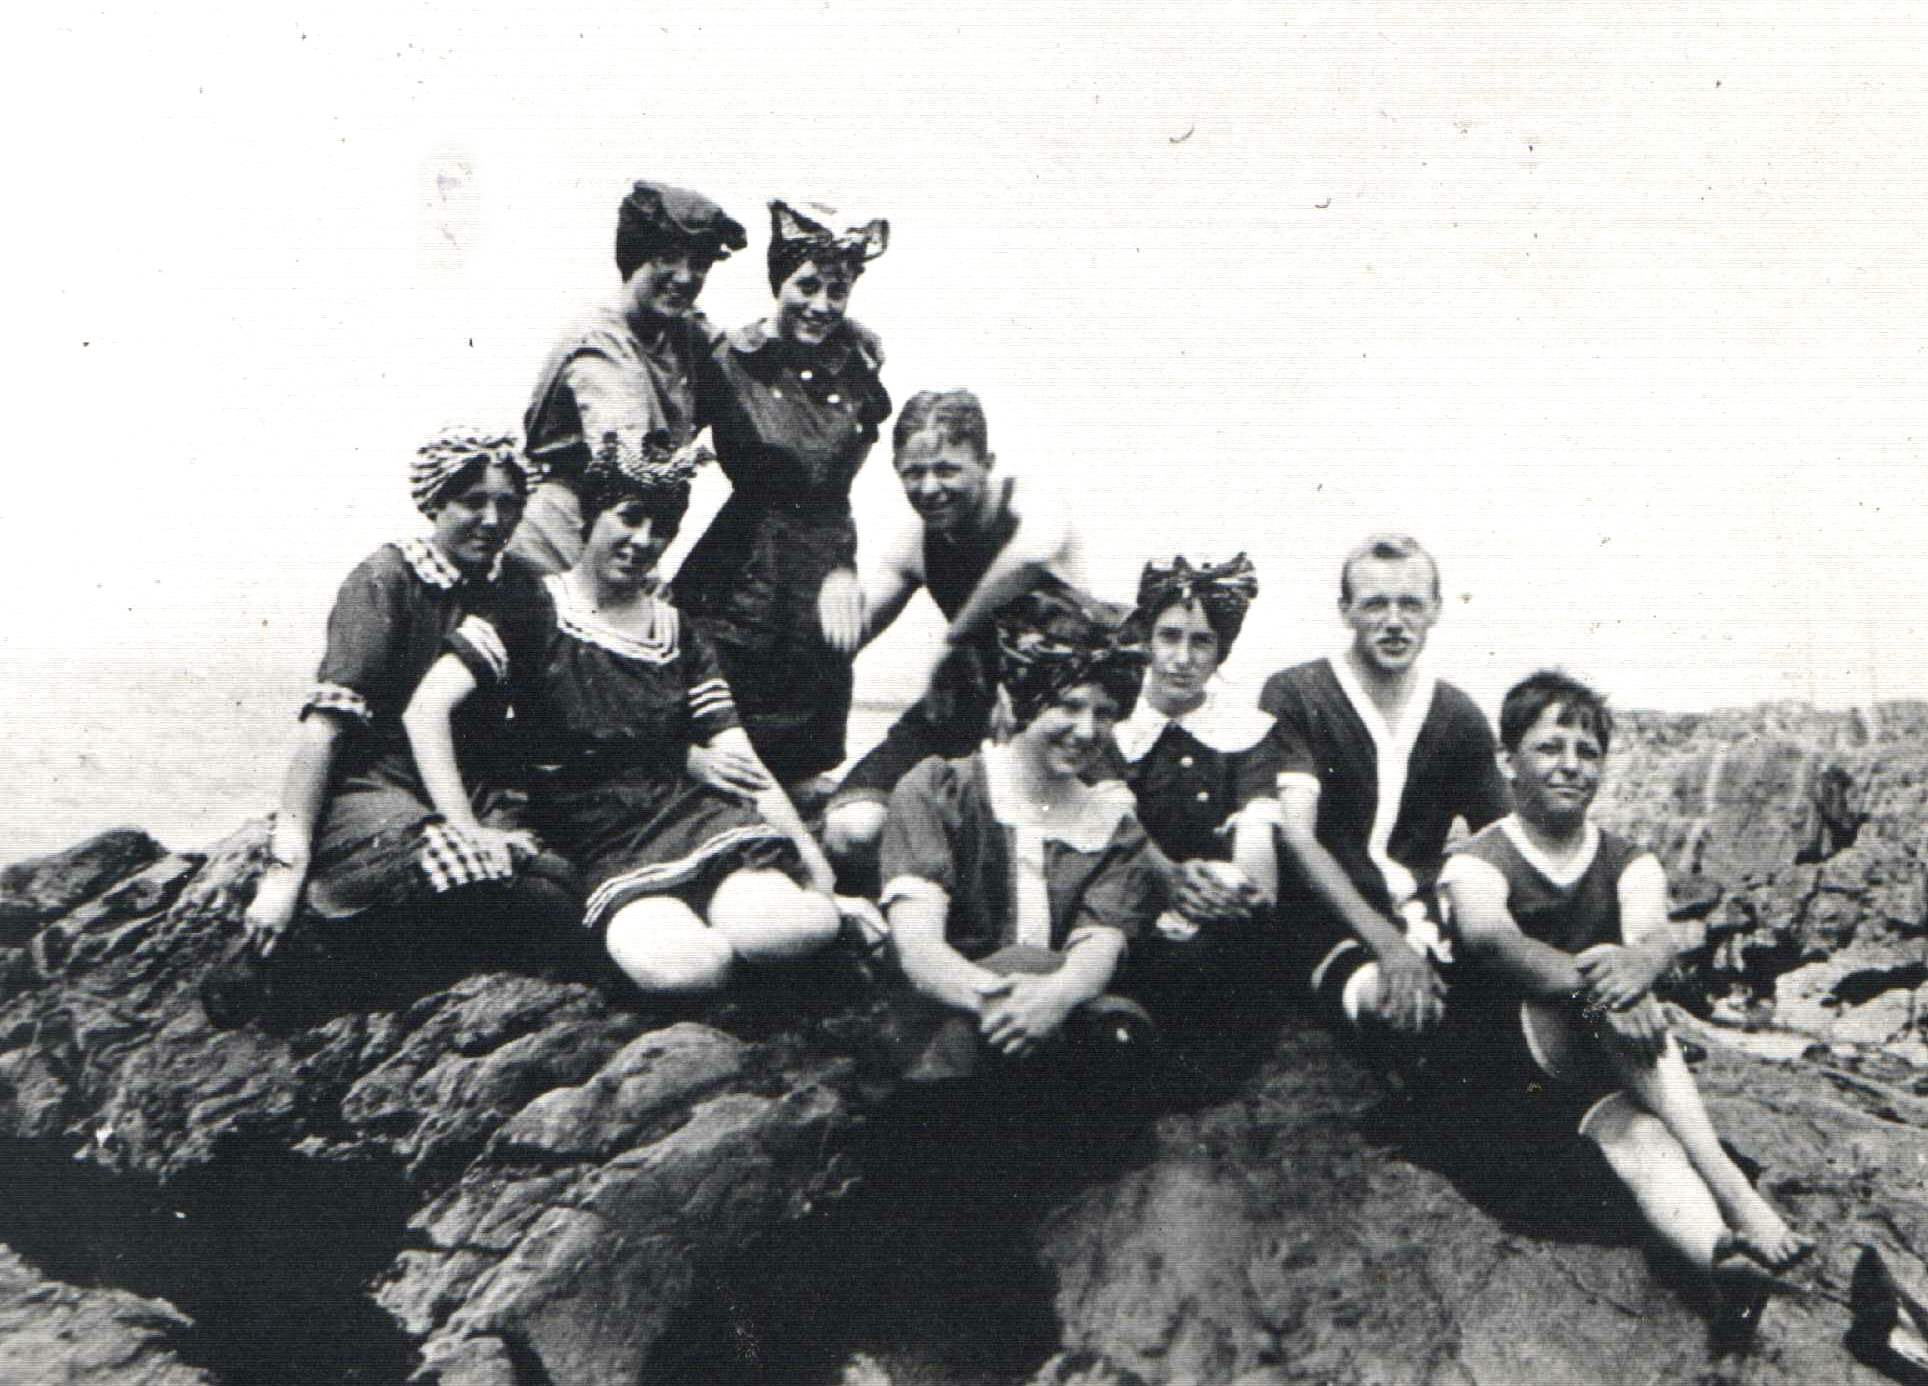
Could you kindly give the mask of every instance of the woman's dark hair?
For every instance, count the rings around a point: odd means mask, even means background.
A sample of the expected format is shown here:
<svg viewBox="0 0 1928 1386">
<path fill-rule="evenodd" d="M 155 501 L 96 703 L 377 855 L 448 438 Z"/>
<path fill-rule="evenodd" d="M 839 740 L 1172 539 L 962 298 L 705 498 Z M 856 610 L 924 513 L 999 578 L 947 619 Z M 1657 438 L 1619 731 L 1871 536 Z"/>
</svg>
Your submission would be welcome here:
<svg viewBox="0 0 1928 1386">
<path fill-rule="evenodd" d="M 620 478 L 597 480 L 593 476 L 582 500 L 582 534 L 585 540 L 602 512 L 631 499 L 640 502 L 664 539 L 674 539 L 690 506 L 690 490 L 689 486 L 639 487 Z"/>
<path fill-rule="evenodd" d="M 1137 614 L 1144 638 L 1149 641 L 1160 617 L 1172 607 L 1197 605 L 1218 641 L 1220 664 L 1227 659 L 1243 627 L 1246 613 L 1244 609 L 1233 609 L 1223 604 L 1207 602 L 1190 593 L 1174 593 L 1153 607 L 1148 605 L 1140 608 Z"/>
<path fill-rule="evenodd" d="M 893 451 L 900 452 L 917 436 L 927 431 L 935 431 L 942 443 L 963 443 L 971 447 L 979 458 L 989 458 L 988 427 L 983 407 L 977 396 L 969 390 L 958 389 L 949 391 L 927 390 L 916 393 L 902 407 L 893 428 L 892 439 Z"/>
<path fill-rule="evenodd" d="M 1507 692 L 1502 704 L 1499 722 L 1502 747 L 1509 752 L 1517 751 L 1527 733 L 1550 706 L 1560 706 L 1559 725 L 1578 728 L 1594 735 L 1603 753 L 1610 748 L 1614 720 L 1603 695 L 1576 679 L 1557 670 L 1542 670 L 1527 677 Z"/>
</svg>

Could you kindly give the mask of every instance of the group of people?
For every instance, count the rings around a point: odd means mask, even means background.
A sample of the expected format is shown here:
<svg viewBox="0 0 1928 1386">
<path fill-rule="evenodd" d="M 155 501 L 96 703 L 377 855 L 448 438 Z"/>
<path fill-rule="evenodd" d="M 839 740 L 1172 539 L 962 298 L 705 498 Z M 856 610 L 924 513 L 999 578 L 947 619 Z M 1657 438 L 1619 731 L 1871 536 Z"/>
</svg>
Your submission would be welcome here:
<svg viewBox="0 0 1928 1386">
<path fill-rule="evenodd" d="M 909 1082 L 1017 1083 L 1043 1071 L 1134 1081 L 1171 1031 L 1208 1035 L 1264 987 L 1289 986 L 1387 1071 L 1501 1095 L 1544 1116 L 1538 1135 L 1596 1146 L 1660 1239 L 1715 1282 L 1756 1293 L 1810 1251 L 1723 1150 L 1652 991 L 1692 938 L 1670 921 L 1659 861 L 1588 820 L 1614 724 L 1599 694 L 1563 674 L 1535 673 L 1505 696 L 1497 741 L 1477 706 L 1420 660 L 1441 606 L 1437 563 L 1410 537 L 1373 536 L 1339 565 L 1345 651 L 1274 674 L 1254 707 L 1231 700 L 1216 679 L 1259 588 L 1249 560 L 1149 562 L 1130 608 L 1090 596 L 1075 522 L 1044 481 L 998 467 L 981 403 L 967 390 L 922 391 L 896 410 L 891 458 L 914 515 L 860 578 L 849 487 L 892 412 L 878 338 L 846 316 L 854 284 L 889 242 L 886 222 L 840 229 L 825 210 L 771 203 L 768 317 L 715 333 L 694 307 L 711 267 L 748 243 L 744 227 L 700 193 L 639 181 L 620 206 L 615 252 L 621 290 L 572 327 L 543 364 L 521 437 L 453 429 L 419 450 L 409 482 L 429 532 L 377 550 L 342 585 L 232 972 L 269 969 L 292 931 L 429 918 L 486 919 L 525 938 L 591 937 L 626 982 L 651 997 L 704 995 L 735 975 L 845 948 L 895 963 L 886 1043 Z M 948 623 L 918 666 L 916 701 L 844 774 L 852 660 L 924 588 Z M 732 487 L 728 500 L 667 584 L 656 569 L 687 513 L 692 477 L 715 459 Z M 209 1012 L 226 1023 L 246 1018 L 234 987 L 212 989 Z"/>
</svg>

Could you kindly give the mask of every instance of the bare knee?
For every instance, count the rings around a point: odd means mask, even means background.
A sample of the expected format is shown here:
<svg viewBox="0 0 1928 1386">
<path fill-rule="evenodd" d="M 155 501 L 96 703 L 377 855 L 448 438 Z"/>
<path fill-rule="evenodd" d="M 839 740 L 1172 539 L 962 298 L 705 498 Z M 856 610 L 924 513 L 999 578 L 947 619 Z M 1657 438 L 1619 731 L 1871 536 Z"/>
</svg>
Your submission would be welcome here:
<svg viewBox="0 0 1928 1386">
<path fill-rule="evenodd" d="M 1662 1121 L 1622 1094 L 1601 1103 L 1582 1123 L 1582 1132 L 1599 1146 L 1610 1162 L 1618 1169 L 1632 1166 L 1649 1167 L 1679 1152 L 1678 1143 Z"/>
<path fill-rule="evenodd" d="M 710 923 L 745 962 L 756 964 L 788 962 L 820 950 L 836 939 L 841 923 L 832 899 L 801 887 L 786 877 L 774 872 L 739 872 L 726 879 L 717 889 L 710 905 Z"/>
<path fill-rule="evenodd" d="M 887 811 L 885 805 L 869 801 L 841 803 L 825 816 L 823 840 L 826 851 L 837 857 L 846 859 L 873 854 L 881 838 Z"/>
<path fill-rule="evenodd" d="M 624 907 L 609 923 L 605 945 L 611 959 L 633 984 L 646 993 L 664 995 L 698 995 L 718 990 L 727 984 L 734 962 L 734 950 L 728 939 L 709 928 L 691 911 L 676 900 L 650 900 Z"/>
</svg>

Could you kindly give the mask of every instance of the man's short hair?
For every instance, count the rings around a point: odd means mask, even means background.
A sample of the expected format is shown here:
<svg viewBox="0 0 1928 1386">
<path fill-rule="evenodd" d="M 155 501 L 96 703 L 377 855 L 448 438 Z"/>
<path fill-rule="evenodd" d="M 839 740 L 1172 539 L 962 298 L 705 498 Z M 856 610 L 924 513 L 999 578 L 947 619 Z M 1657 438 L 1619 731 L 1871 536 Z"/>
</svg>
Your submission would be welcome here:
<svg viewBox="0 0 1928 1386">
<path fill-rule="evenodd" d="M 913 395 L 901 409 L 893 431 L 893 450 L 900 453 L 913 438 L 927 431 L 935 433 L 940 443 L 964 443 L 981 459 L 989 456 L 987 423 L 983 407 L 977 396 L 969 390 L 958 389 L 949 391 L 925 390 Z"/>
<path fill-rule="evenodd" d="M 1558 670 L 1541 670 L 1527 677 L 1507 692 L 1502 703 L 1499 720 L 1501 745 L 1509 752 L 1517 752 L 1524 737 L 1550 706 L 1560 706 L 1559 725 L 1578 728 L 1594 736 L 1604 753 L 1610 746 L 1614 721 L 1604 696 L 1580 681 Z"/>
<path fill-rule="evenodd" d="M 1401 561 L 1416 558 L 1425 560 L 1432 577 L 1432 596 L 1437 601 L 1441 593 L 1438 563 L 1414 537 L 1392 533 L 1371 535 L 1347 555 L 1342 564 L 1341 575 L 1341 601 L 1348 604 L 1352 598 L 1351 574 L 1354 566 L 1364 560 Z"/>
</svg>

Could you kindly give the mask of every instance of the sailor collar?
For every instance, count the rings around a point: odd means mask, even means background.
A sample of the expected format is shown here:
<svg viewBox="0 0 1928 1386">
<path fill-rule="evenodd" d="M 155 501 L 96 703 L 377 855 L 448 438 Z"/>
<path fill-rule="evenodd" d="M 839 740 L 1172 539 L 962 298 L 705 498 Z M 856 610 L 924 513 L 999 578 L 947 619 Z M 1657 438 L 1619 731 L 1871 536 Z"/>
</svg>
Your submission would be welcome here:
<svg viewBox="0 0 1928 1386">
<path fill-rule="evenodd" d="M 1176 725 L 1209 749 L 1227 755 L 1245 751 L 1258 743 L 1273 726 L 1273 719 L 1257 708 L 1240 705 L 1226 698 L 1221 684 L 1208 685 L 1204 699 L 1197 707 L 1174 717 L 1161 712 L 1141 693 L 1133 713 L 1115 726 L 1114 738 L 1127 763 L 1136 763 L 1148 754 L 1169 726 Z"/>
<path fill-rule="evenodd" d="M 493 583 L 500 579 L 506 559 L 506 551 L 496 555 L 487 573 L 479 579 L 473 578 L 457 566 L 432 541 L 419 537 L 413 537 L 398 542 L 396 546 L 411 569 L 423 584 L 445 591 L 466 583 L 480 582 Z"/>
<path fill-rule="evenodd" d="M 832 375 L 842 375 L 854 357 L 866 373 L 877 374 L 884 362 L 879 340 L 866 328 L 850 319 L 846 319 L 813 354 L 813 362 Z M 756 356 L 766 352 L 783 355 L 788 346 L 779 335 L 772 331 L 767 320 L 760 318 L 730 331 L 726 335 L 732 349 L 740 355 Z"/>
<path fill-rule="evenodd" d="M 991 814 L 1001 826 L 1037 834 L 1042 840 L 1056 840 L 1079 852 L 1090 854 L 1104 850 L 1124 818 L 1132 811 L 1133 799 L 1130 790 L 1120 781 L 1108 780 L 1094 786 L 1079 783 L 1077 796 L 1047 816 L 1019 790 L 1014 754 L 1008 745 L 992 744 L 980 753 Z"/>
</svg>

